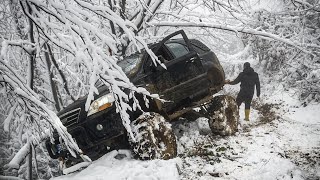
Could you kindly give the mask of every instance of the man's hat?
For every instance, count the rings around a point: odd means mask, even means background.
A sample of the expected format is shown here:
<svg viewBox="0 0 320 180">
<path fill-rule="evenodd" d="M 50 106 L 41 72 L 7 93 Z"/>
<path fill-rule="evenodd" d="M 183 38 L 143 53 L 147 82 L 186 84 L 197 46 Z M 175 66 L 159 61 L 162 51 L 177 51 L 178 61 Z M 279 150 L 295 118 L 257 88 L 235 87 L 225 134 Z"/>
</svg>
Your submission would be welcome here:
<svg viewBox="0 0 320 180">
<path fill-rule="evenodd" d="M 244 64 L 244 68 L 246 68 L 250 67 L 250 63 L 249 62 L 245 62 Z"/>
</svg>

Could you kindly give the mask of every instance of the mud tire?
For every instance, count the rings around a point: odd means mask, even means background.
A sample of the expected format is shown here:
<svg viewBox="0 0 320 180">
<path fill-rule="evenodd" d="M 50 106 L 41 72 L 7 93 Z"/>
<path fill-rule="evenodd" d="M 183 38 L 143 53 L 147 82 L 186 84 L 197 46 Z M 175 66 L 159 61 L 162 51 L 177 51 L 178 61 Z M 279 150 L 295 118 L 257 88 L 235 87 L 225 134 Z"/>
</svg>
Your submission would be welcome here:
<svg viewBox="0 0 320 180">
<path fill-rule="evenodd" d="M 172 130 L 170 123 L 166 122 L 164 117 L 157 113 L 152 112 L 143 114 L 131 123 L 131 128 L 134 136 L 137 142 L 133 142 L 132 138 L 129 138 L 129 142 L 134 152 L 138 157 L 138 158 L 143 160 L 160 159 L 169 159 L 173 158 L 177 156 L 177 149 L 176 138 Z"/>
<path fill-rule="evenodd" d="M 239 112 L 237 104 L 235 100 L 235 99 L 230 96 L 225 95 L 222 95 L 214 97 L 208 108 L 209 116 L 209 126 L 213 134 L 215 134 L 225 136 L 231 135 L 235 134 L 238 130 L 239 116 Z"/>
</svg>

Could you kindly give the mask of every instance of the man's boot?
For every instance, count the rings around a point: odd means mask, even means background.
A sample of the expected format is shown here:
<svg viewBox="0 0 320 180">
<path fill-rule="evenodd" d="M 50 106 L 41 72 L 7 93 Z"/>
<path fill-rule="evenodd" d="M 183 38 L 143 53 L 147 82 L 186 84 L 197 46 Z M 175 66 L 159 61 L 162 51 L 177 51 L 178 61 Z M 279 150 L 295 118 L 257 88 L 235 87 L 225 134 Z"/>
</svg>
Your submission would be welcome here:
<svg viewBox="0 0 320 180">
<path fill-rule="evenodd" d="M 245 120 L 248 121 L 249 121 L 249 119 L 250 109 L 245 109 Z"/>
</svg>

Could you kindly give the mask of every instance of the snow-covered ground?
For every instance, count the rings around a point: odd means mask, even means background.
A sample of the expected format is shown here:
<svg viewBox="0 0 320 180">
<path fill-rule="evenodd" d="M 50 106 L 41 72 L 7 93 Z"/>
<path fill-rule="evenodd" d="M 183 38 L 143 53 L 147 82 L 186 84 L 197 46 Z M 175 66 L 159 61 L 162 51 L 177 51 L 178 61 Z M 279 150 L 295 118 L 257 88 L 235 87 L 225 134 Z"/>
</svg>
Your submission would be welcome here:
<svg viewBox="0 0 320 180">
<path fill-rule="evenodd" d="M 104 179 L 113 180 L 119 180 L 123 179 L 128 180 L 147 180 L 170 179 L 179 179 L 179 175 L 176 169 L 176 160 L 172 159 L 167 161 L 163 160 L 141 161 L 133 159 L 129 150 L 120 150 L 118 151 L 113 151 L 105 155 L 91 164 L 91 165 L 79 172 L 56 178 L 54 179 L 58 180 L 62 179 L 87 180 L 100 180 Z"/>
<path fill-rule="evenodd" d="M 195 121 L 182 120 L 173 124 L 178 141 L 178 149 L 179 157 L 167 161 L 163 160 L 143 161 L 133 159 L 129 150 L 123 150 L 110 152 L 93 163 L 82 171 L 59 177 L 53 179 L 63 179 L 63 180 L 74 179 L 154 179 L 172 180 L 179 179 L 199 179 L 203 180 L 216 179 L 241 179 L 245 180 L 252 179 L 312 179 L 320 179 L 320 105 L 310 105 L 304 107 L 292 97 L 282 91 L 273 91 L 275 96 L 264 97 L 259 101 L 255 102 L 251 114 L 250 122 L 244 122 L 243 119 L 244 110 L 242 105 L 240 109 L 240 120 L 239 131 L 236 135 L 227 137 L 215 136 L 211 134 L 206 118 L 199 118 Z"/>
<path fill-rule="evenodd" d="M 212 179 L 212 175 L 220 179 L 313 179 L 320 179 L 320 166 L 319 162 L 320 158 L 319 150 L 320 146 L 320 123 L 319 118 L 320 112 L 318 112 L 319 106 L 311 106 L 304 108 L 294 108 L 284 113 L 277 119 L 267 122 L 263 122 L 257 110 L 253 111 L 252 121 L 248 123 L 242 121 L 240 132 L 235 136 L 220 138 L 222 137 L 214 137 L 209 141 L 203 137 L 205 143 L 201 147 L 207 147 L 209 152 L 213 152 L 213 156 L 206 156 L 200 157 L 192 156 L 184 159 L 184 172 L 180 179 Z M 202 142 L 201 137 L 197 138 Z"/>
</svg>

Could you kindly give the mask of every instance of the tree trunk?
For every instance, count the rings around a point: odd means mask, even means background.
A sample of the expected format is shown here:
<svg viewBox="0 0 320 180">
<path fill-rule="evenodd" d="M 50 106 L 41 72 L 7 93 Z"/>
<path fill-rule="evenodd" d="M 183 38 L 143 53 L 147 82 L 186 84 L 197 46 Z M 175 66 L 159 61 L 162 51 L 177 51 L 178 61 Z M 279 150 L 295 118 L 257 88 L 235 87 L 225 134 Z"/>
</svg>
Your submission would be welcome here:
<svg viewBox="0 0 320 180">
<path fill-rule="evenodd" d="M 34 83 L 35 59 L 35 51 L 33 51 L 29 56 L 29 72 L 28 83 L 31 89 L 34 89 Z M 28 162 L 28 179 L 31 180 L 32 180 L 32 142 L 30 142 L 30 146 Z M 33 31 L 34 31 L 33 27 L 33 23 L 31 19 L 29 17 L 29 38 L 31 43 L 35 43 Z M 28 3 L 27 5 L 29 14 L 33 13 L 32 12 L 31 8 Z M 33 117 L 31 115 L 31 122 L 33 121 Z"/>
<path fill-rule="evenodd" d="M 32 180 L 32 146 L 30 143 L 29 147 L 29 151 L 28 164 L 28 179 L 31 180 Z"/>
<path fill-rule="evenodd" d="M 75 100 L 75 99 L 71 94 L 69 90 L 67 81 L 64 74 L 63 73 L 59 68 L 59 67 L 55 59 L 51 50 L 50 46 L 47 46 L 48 50 L 49 50 L 49 54 L 52 62 L 57 69 L 63 81 L 64 87 L 64 88 L 66 92 L 71 98 L 74 102 Z"/>
<path fill-rule="evenodd" d="M 48 73 L 49 75 L 49 79 L 52 92 L 53 98 L 55 103 L 55 107 L 57 111 L 60 111 L 61 109 L 61 105 L 59 100 L 58 93 L 59 93 L 56 85 L 54 81 L 53 80 L 53 73 L 51 71 L 51 65 L 50 58 L 49 54 L 48 49 L 47 47 L 50 45 L 46 44 L 44 45 L 45 53 L 45 58 L 47 66 Z M 52 54 L 51 56 L 53 56 Z"/>
</svg>

